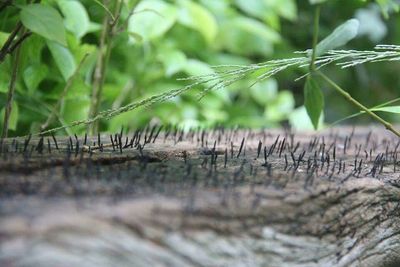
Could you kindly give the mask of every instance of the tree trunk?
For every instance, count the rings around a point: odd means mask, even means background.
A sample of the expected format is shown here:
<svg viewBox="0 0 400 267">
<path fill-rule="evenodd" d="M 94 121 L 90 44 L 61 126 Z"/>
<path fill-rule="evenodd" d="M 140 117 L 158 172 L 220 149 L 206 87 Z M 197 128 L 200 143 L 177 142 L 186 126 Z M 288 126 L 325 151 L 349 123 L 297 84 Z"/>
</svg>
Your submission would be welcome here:
<svg viewBox="0 0 400 267">
<path fill-rule="evenodd" d="M 110 138 L 102 137 L 100 147 L 97 137 L 84 144 L 83 139 L 58 139 L 56 148 L 53 139 L 31 140 L 25 146 L 26 140 L 5 140 L 0 167 L 0 241 L 0 266 L 197 266 L 319 266 L 400 266 L 400 184 L 397 158 L 399 142 L 397 138 L 377 128 L 371 132 L 370 128 L 335 128 L 317 135 L 274 130 L 258 132 L 240 130 L 182 133 L 178 131 L 168 130 L 157 135 L 157 129 L 143 131 L 127 137 L 116 134 Z"/>
</svg>

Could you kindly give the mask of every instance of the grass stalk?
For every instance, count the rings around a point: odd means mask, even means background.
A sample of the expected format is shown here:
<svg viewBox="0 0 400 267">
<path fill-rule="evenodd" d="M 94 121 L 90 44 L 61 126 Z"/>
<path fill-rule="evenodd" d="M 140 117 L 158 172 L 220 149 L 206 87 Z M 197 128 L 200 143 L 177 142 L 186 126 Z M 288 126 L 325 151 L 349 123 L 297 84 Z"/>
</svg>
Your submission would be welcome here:
<svg viewBox="0 0 400 267">
<path fill-rule="evenodd" d="M 332 127 L 340 123 L 349 119 L 351 119 L 364 114 L 366 113 L 364 111 L 360 111 L 360 112 L 355 113 L 345 117 L 345 118 L 340 119 L 328 125 L 330 126 L 327 127 Z M 371 107 L 370 110 L 374 110 L 374 109 L 383 107 L 387 106 L 391 104 L 393 104 L 400 101 L 400 98 L 396 98 L 396 99 L 391 100 L 381 104 Z"/>
<path fill-rule="evenodd" d="M 319 76 L 347 100 L 354 105 L 366 113 L 372 118 L 378 122 L 385 126 L 385 128 L 393 133 L 399 137 L 400 137 L 400 132 L 395 129 L 392 124 L 388 122 L 379 116 L 363 105 L 355 99 L 347 92 L 321 72 L 318 72 Z"/>
</svg>

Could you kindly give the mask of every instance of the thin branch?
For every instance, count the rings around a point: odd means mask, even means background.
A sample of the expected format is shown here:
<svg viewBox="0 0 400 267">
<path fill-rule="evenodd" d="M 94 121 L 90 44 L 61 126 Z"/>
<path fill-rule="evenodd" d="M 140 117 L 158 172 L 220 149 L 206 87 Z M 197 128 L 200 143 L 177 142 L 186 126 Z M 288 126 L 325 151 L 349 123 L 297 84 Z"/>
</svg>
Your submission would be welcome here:
<svg viewBox="0 0 400 267">
<path fill-rule="evenodd" d="M 12 73 L 8 92 L 6 105 L 4 117 L 4 122 L 3 126 L 1 139 L 7 138 L 8 135 L 9 121 L 11 115 L 12 109 L 12 104 L 14 96 L 15 89 L 18 71 L 19 65 L 20 54 L 20 50 L 21 46 L 19 46 L 16 51 L 14 60 L 13 65 Z"/>
<path fill-rule="evenodd" d="M 6 41 L 0 50 L 0 63 L 1 63 L 9 52 L 9 49 L 12 45 L 12 43 L 20 30 L 22 29 L 22 24 L 23 23 L 19 22 L 11 33 Z"/>
<path fill-rule="evenodd" d="M 8 54 L 14 53 L 12 52 L 26 40 L 26 39 L 32 35 L 32 32 L 29 31 L 25 33 L 17 40 L 15 42 L 8 50 Z"/>
</svg>

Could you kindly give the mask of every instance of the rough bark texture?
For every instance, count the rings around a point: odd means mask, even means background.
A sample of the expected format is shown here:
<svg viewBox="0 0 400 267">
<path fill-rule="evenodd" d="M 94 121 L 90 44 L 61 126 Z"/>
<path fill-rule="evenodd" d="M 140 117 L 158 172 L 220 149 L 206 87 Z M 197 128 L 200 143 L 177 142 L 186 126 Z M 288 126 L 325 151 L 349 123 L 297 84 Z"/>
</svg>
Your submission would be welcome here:
<svg viewBox="0 0 400 267">
<path fill-rule="evenodd" d="M 278 131 L 255 132 L 242 130 L 232 131 L 221 130 L 183 134 L 178 131 L 168 131 L 157 134 L 157 129 L 144 131 L 128 137 L 115 135 L 111 144 L 110 138 L 101 137 L 102 153 L 98 147 L 98 138 L 93 138 L 83 146 L 83 138 L 58 140 L 57 150 L 53 139 L 33 140 L 8 140 L 2 150 L 0 165 L 0 266 L 204 266 L 396 266 L 400 266 L 400 185 L 397 156 L 400 142 L 393 136 L 381 130 L 370 128 L 337 128 L 319 134 Z"/>
</svg>

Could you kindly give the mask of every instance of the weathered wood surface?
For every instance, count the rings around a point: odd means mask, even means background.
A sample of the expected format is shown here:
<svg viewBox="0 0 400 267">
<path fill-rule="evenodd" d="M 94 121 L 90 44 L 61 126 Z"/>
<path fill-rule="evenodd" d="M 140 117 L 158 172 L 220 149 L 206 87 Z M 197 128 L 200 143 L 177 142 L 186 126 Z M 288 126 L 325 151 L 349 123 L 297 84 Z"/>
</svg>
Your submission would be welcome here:
<svg viewBox="0 0 400 267">
<path fill-rule="evenodd" d="M 50 137 L 50 154 L 45 137 L 43 147 L 37 146 L 38 140 L 32 140 L 25 148 L 22 141 L 6 140 L 0 163 L 0 266 L 189 266 L 400 266 L 400 183 L 397 157 L 400 140 L 378 128 L 358 128 L 337 128 L 321 133 L 290 133 L 278 130 L 259 132 L 219 130 L 204 134 L 200 132 L 182 135 L 172 132 L 166 137 L 163 131 L 153 144 L 155 134 L 143 133 L 142 140 L 130 147 L 125 145 L 124 137 L 116 141 L 113 147 L 107 145 L 110 139 L 102 136 L 103 152 L 96 150 L 96 137 L 84 146 L 82 137 L 78 147 L 74 138 L 72 148 L 65 149 L 70 140 L 58 140 L 58 151 Z M 258 150 L 260 140 L 262 144 L 259 157 Z M 244 137 L 243 148 L 239 152 Z"/>
</svg>

